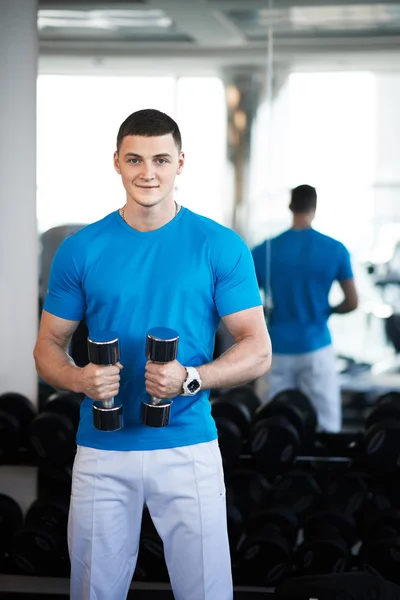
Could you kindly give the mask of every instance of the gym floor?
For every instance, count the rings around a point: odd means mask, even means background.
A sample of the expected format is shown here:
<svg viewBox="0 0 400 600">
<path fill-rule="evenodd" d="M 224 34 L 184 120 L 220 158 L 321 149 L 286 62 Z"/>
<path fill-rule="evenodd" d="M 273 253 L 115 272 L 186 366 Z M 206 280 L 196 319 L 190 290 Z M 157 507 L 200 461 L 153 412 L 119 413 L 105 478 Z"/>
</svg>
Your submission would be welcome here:
<svg viewBox="0 0 400 600">
<path fill-rule="evenodd" d="M 69 600 L 69 579 L 28 577 L 0 575 L 0 600 Z M 143 583 L 136 582 L 131 585 L 131 589 L 128 595 L 128 600 L 171 600 L 174 598 L 169 584 Z M 234 600 L 254 600 L 270 598 L 274 598 L 273 590 L 268 588 L 257 588 L 235 587 Z"/>
</svg>

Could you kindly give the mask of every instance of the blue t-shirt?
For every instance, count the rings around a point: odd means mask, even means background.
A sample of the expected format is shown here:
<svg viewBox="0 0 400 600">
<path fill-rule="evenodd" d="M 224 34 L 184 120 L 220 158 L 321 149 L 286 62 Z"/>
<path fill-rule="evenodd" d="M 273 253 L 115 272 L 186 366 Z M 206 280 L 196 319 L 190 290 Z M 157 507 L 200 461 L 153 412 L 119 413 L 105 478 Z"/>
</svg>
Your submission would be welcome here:
<svg viewBox="0 0 400 600">
<path fill-rule="evenodd" d="M 331 338 L 327 323 L 330 314 L 329 295 L 332 284 L 335 280 L 341 281 L 353 278 L 349 253 L 343 244 L 310 228 L 301 230 L 290 229 L 269 241 L 265 241 L 255 248 L 252 253 L 260 287 L 267 293 L 268 284 L 271 293 L 272 309 L 268 325 L 274 354 L 297 354 L 311 352 L 331 344 Z M 269 272 L 269 282 L 267 282 L 267 272 Z"/>
<path fill-rule="evenodd" d="M 145 392 L 146 332 L 155 327 L 169 327 L 179 334 L 177 359 L 183 366 L 199 366 L 212 361 L 216 331 L 221 317 L 262 304 L 250 250 L 237 233 L 183 207 L 175 218 L 159 229 L 149 232 L 139 232 L 128 226 L 117 211 L 73 234 L 61 244 L 53 261 L 44 309 L 62 319 L 86 321 L 89 331 L 112 330 L 118 334 L 120 346 L 120 361 L 124 367 L 121 371 L 120 391 L 115 401 L 123 404 L 124 426 L 120 431 L 108 432 L 96 430 L 93 425 L 91 399 L 85 398 L 82 404 L 77 444 L 108 450 L 148 450 L 176 447 L 216 440 L 217 432 L 209 401 L 209 391 L 205 390 L 192 397 L 177 396 L 172 403 L 170 424 L 163 428 L 153 428 L 141 425 L 141 399 L 149 399 Z"/>
</svg>

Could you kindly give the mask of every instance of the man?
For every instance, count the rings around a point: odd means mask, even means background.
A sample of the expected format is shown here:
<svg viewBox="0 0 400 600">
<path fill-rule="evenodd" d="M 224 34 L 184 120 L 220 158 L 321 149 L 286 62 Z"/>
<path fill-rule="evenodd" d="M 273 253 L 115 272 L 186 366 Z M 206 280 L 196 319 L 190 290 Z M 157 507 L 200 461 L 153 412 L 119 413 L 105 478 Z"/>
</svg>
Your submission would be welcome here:
<svg viewBox="0 0 400 600">
<path fill-rule="evenodd" d="M 259 284 L 265 293 L 267 306 L 271 311 L 268 324 L 272 342 L 273 354 L 272 368 L 268 375 L 267 402 L 282 390 L 297 388 L 309 397 L 317 412 L 320 429 L 337 433 L 341 428 L 341 397 L 330 333 L 327 322 L 331 313 L 342 314 L 355 310 L 358 302 L 349 254 L 344 245 L 332 238 L 318 232 L 311 227 L 315 216 L 317 199 L 316 189 L 308 185 L 301 185 L 292 190 L 290 208 L 293 215 L 292 227 L 280 235 L 257 246 L 252 252 Z M 338 281 L 344 293 L 344 299 L 338 306 L 330 307 L 328 298 L 333 281 Z"/>
<path fill-rule="evenodd" d="M 132 113 L 119 128 L 114 164 L 127 194 L 125 207 L 88 226 L 64 241 L 55 256 L 34 356 L 39 374 L 55 387 L 84 393 L 74 467 L 68 534 L 71 563 L 71 600 L 120 600 L 126 598 L 137 560 L 142 511 L 145 504 L 161 537 L 174 595 L 177 600 L 231 600 L 233 593 L 225 508 L 225 489 L 216 428 L 210 412 L 209 389 L 237 386 L 265 374 L 270 365 L 270 342 L 265 322 L 251 254 L 238 234 L 175 203 L 173 194 L 175 178 L 185 166 L 178 126 L 169 116 L 151 109 Z M 90 364 L 81 369 L 72 363 L 67 351 L 69 341 L 81 318 L 85 320 L 89 330 L 112 330 L 118 332 L 122 365 L 100 367 Z M 146 331 L 159 325 L 176 330 L 180 336 L 177 360 L 164 365 L 145 361 Z M 91 402 L 117 396 L 124 409 L 124 427 L 116 432 L 102 432 L 93 428 Z M 149 428 L 140 423 L 140 403 L 146 393 L 159 398 L 174 399 L 169 426 L 162 428 Z M 215 333 L 221 317 L 235 340 L 233 348 L 212 362 Z M 191 396 L 181 394 L 195 378 L 201 389 Z"/>
</svg>

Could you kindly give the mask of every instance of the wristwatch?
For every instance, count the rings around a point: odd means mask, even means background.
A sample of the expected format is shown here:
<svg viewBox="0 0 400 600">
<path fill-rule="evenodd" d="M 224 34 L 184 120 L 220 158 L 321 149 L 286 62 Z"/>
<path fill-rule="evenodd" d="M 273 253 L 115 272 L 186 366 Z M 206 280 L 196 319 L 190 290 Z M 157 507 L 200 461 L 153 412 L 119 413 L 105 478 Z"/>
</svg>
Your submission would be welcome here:
<svg viewBox="0 0 400 600">
<path fill-rule="evenodd" d="M 198 371 L 195 367 L 185 367 L 187 372 L 187 376 L 183 384 L 183 391 L 182 396 L 193 396 L 200 391 L 201 387 L 201 380 L 200 375 Z"/>
</svg>

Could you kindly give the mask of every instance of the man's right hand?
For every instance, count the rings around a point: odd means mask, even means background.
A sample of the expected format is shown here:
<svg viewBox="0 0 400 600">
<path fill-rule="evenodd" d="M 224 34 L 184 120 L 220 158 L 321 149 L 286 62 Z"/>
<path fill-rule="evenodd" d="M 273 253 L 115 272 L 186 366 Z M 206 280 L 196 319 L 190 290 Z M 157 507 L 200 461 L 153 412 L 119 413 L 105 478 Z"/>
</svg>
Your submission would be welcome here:
<svg viewBox="0 0 400 600">
<path fill-rule="evenodd" d="M 120 381 L 120 370 L 124 367 L 119 363 L 108 366 L 102 366 L 90 363 L 81 370 L 81 385 L 82 391 L 85 395 L 93 400 L 97 400 L 101 401 L 113 398 L 119 393 Z"/>
</svg>

